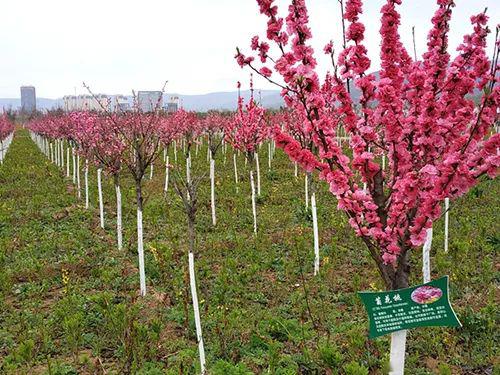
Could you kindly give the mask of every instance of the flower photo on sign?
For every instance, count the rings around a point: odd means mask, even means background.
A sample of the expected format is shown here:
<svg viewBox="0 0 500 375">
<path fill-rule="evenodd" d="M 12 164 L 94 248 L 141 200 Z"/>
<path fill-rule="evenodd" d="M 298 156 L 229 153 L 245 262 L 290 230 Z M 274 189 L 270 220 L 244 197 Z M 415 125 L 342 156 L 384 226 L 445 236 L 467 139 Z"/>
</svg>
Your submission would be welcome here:
<svg viewBox="0 0 500 375">
<path fill-rule="evenodd" d="M 419 304 L 430 304 L 435 302 L 441 298 L 443 294 L 442 290 L 438 288 L 430 286 L 423 286 L 414 290 L 411 295 L 411 299 L 415 302 Z"/>
</svg>

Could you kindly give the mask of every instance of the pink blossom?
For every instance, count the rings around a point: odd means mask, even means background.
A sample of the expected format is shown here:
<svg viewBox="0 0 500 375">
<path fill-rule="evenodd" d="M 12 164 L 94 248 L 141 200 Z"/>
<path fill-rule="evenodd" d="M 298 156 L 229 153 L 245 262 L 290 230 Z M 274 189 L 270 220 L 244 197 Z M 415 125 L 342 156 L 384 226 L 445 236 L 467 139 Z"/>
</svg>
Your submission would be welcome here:
<svg viewBox="0 0 500 375">
<path fill-rule="evenodd" d="M 346 212 L 356 233 L 378 250 L 371 254 L 382 269 L 397 268 L 400 260 L 412 249 L 424 244 L 426 231 L 441 214 L 441 204 L 445 197 L 455 198 L 465 193 L 484 175 L 497 176 L 500 164 L 500 137 L 490 131 L 498 118 L 500 91 L 498 87 L 498 66 L 493 67 L 486 50 L 487 16 L 483 13 L 473 16 L 470 34 L 465 36 L 456 57 L 452 59 L 448 51 L 448 36 L 454 0 L 438 0 L 428 37 L 427 48 L 420 61 L 413 61 L 401 42 L 399 30 L 401 19 L 398 9 L 401 0 L 386 0 L 381 10 L 380 29 L 381 41 L 380 52 L 381 64 L 380 77 L 367 73 L 370 63 L 364 41 L 365 26 L 361 22 L 362 0 L 347 0 L 343 18 L 347 19 L 346 48 L 340 51 L 334 71 L 320 80 L 311 41 L 312 35 L 305 1 L 299 0 L 290 3 L 285 21 L 278 17 L 278 8 L 272 0 L 257 0 L 261 13 L 268 17 L 267 38 L 281 51 L 270 68 L 282 78 L 282 95 L 289 110 L 283 117 L 278 117 L 281 126 L 273 131 L 276 144 L 307 171 L 316 170 L 338 200 L 338 208 Z M 350 137 L 349 152 L 339 146 L 338 133 L 345 133 Z M 360 91 L 359 103 L 354 102 L 349 92 L 355 85 Z M 265 77 L 269 77 L 270 71 L 255 67 L 252 60 L 248 65 Z M 330 56 L 333 52 L 333 45 L 330 41 L 323 51 Z M 474 103 L 471 97 L 478 92 L 482 93 L 479 104 Z M 286 32 L 287 45 L 278 36 Z M 386 161 L 386 169 L 381 166 L 383 157 Z M 247 58 L 237 58 L 239 63 Z"/>
</svg>

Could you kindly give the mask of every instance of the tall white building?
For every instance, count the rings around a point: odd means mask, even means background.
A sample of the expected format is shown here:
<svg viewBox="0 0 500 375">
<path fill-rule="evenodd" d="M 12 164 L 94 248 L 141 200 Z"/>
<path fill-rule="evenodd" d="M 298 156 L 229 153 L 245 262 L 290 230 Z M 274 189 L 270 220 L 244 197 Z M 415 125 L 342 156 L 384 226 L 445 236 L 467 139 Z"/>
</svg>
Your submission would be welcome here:
<svg viewBox="0 0 500 375">
<path fill-rule="evenodd" d="M 138 91 L 137 96 L 137 104 L 139 108 L 142 112 L 152 112 L 156 109 L 160 109 L 163 107 L 162 92 L 160 91 Z"/>
<path fill-rule="evenodd" d="M 164 109 L 169 113 L 171 113 L 176 112 L 179 108 L 179 102 L 180 100 L 178 96 L 171 96 L 169 99 L 169 101 L 165 103 Z"/>
<path fill-rule="evenodd" d="M 127 111 L 131 109 L 131 106 L 129 100 L 126 96 L 122 95 L 115 95 L 113 98 L 112 102 L 113 106 L 112 110 L 115 112 L 123 112 Z"/>
<path fill-rule="evenodd" d="M 98 94 L 94 96 L 86 94 L 88 95 L 68 95 L 63 97 L 63 109 L 68 112 L 73 111 L 87 110 L 94 111 L 111 111 L 112 102 L 111 98 L 107 95 L 103 94 Z"/>
<path fill-rule="evenodd" d="M 31 86 L 23 86 L 20 88 L 21 94 L 21 111 L 27 113 L 32 113 L 36 111 L 36 94 L 35 87 Z"/>
</svg>

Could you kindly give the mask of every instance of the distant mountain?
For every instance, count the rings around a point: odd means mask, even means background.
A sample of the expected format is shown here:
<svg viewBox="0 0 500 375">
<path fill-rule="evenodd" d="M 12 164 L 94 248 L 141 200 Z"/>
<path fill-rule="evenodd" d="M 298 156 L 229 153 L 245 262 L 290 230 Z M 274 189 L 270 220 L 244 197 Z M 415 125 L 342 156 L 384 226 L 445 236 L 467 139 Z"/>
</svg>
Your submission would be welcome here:
<svg viewBox="0 0 500 375">
<path fill-rule="evenodd" d="M 237 107 L 238 99 L 238 95 L 237 91 L 233 91 L 229 92 L 218 92 L 201 95 L 191 95 L 165 94 L 165 98 L 170 98 L 170 96 L 178 96 L 181 101 L 182 107 L 188 110 L 205 111 L 212 109 L 217 110 L 235 110 Z M 266 108 L 279 108 L 280 106 L 284 106 L 284 102 L 280 95 L 280 92 L 276 90 L 254 90 L 254 98 Z M 250 96 L 250 91 L 246 90 L 241 92 L 243 98 L 247 101 Z"/>
<path fill-rule="evenodd" d="M 225 92 L 216 92 L 199 95 L 185 95 L 173 93 L 164 93 L 164 102 L 169 100 L 171 96 L 176 96 L 180 98 L 182 107 L 188 110 L 198 111 L 219 110 L 235 110 L 237 107 L 238 91 L 229 91 Z M 254 98 L 266 108 L 278 109 L 286 105 L 280 95 L 280 91 L 276 90 L 254 90 Z M 37 108 L 41 110 L 53 109 L 64 106 L 62 98 L 55 99 L 41 98 L 37 98 Z M 9 108 L 16 109 L 20 108 L 20 99 L 16 98 L 10 98 L 4 99 L 0 98 L 0 110 L 3 108 L 7 109 Z M 359 101 L 360 91 L 351 84 L 351 95 L 355 101 Z M 240 92 L 247 102 L 250 95 L 250 90 Z M 132 97 L 128 96 L 130 103 L 132 103 Z M 374 73 L 378 78 L 378 71 Z"/>
<path fill-rule="evenodd" d="M 164 93 L 164 101 L 168 100 L 172 96 L 176 96 L 180 98 L 183 107 L 187 110 L 201 111 L 216 110 L 234 110 L 237 108 L 238 94 L 236 90 L 231 92 L 217 92 L 200 95 L 183 95 L 172 93 Z M 278 90 L 255 90 L 254 95 L 256 100 L 260 102 L 265 108 L 278 108 L 285 105 Z M 63 106 L 63 102 L 62 98 L 56 99 L 43 98 L 39 97 L 37 100 L 37 109 L 42 110 L 54 109 Z M 0 98 L 0 110 L 10 108 L 15 110 L 20 108 L 21 103 L 19 98 Z M 246 102 L 250 96 L 250 91 L 246 90 L 241 93 Z M 128 97 L 130 102 L 132 103 L 132 97 Z"/>
<path fill-rule="evenodd" d="M 43 110 L 44 109 L 53 109 L 63 105 L 62 99 L 37 98 L 37 109 Z M 4 110 L 11 109 L 16 110 L 20 108 L 21 104 L 21 100 L 18 98 L 0 98 L 0 111 Z"/>
</svg>

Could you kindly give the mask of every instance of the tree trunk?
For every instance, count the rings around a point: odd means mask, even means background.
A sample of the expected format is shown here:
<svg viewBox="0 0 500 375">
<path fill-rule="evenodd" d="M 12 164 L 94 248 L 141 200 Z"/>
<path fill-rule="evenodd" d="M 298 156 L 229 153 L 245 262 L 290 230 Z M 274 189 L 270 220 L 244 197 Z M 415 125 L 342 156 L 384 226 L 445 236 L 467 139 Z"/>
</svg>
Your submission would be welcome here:
<svg viewBox="0 0 500 375">
<path fill-rule="evenodd" d="M 98 168 L 97 172 L 98 192 L 99 207 L 100 217 L 100 225 L 103 230 L 104 228 L 104 207 L 103 202 L 102 181 L 102 169 Z"/>
<path fill-rule="evenodd" d="M 211 191 L 211 206 L 212 222 L 213 226 L 216 226 L 216 218 L 215 197 L 215 161 L 212 156 L 211 154 L 210 156 L 210 171 Z"/>
<path fill-rule="evenodd" d="M 312 216 L 313 224 L 314 246 L 314 275 L 317 275 L 319 272 L 320 263 L 319 244 L 318 222 L 317 218 L 316 199 L 315 192 L 313 191 L 311 195 L 311 200 Z"/>
<path fill-rule="evenodd" d="M 75 150 L 73 146 L 72 148 L 72 156 L 73 172 L 72 181 L 73 179 L 73 184 L 76 184 L 76 159 Z"/>
<path fill-rule="evenodd" d="M 165 178 L 164 191 L 166 194 L 168 190 L 169 180 L 169 157 L 167 154 L 165 164 Z"/>
<path fill-rule="evenodd" d="M 121 191 L 119 179 L 119 175 L 115 174 L 117 175 L 114 175 L 114 179 L 116 198 L 117 221 L 116 226 L 117 224 L 117 240 L 118 250 L 122 250 L 123 246 L 122 220 L 122 204 Z"/>
<path fill-rule="evenodd" d="M 193 305 L 195 322 L 197 340 L 198 344 L 201 374 L 205 374 L 205 355 L 200 314 L 196 283 L 194 263 L 195 243 L 195 207 L 191 206 L 188 214 L 188 223 L 189 245 L 188 264 L 189 268 L 190 286 Z M 191 202 L 192 206 L 196 203 Z"/>
<path fill-rule="evenodd" d="M 251 170 L 250 173 L 251 194 L 252 205 L 252 209 L 254 225 L 254 234 L 258 233 L 257 232 L 257 223 L 256 204 L 256 196 L 254 179 L 253 170 Z"/>
<path fill-rule="evenodd" d="M 306 172 L 305 175 L 304 185 L 305 189 L 305 201 L 306 211 L 309 207 L 309 187 L 311 174 L 308 172 Z"/>
<path fill-rule="evenodd" d="M 428 230 L 427 228 L 426 240 L 423 246 L 422 251 L 422 266 L 423 282 L 426 283 L 431 281 L 430 262 L 430 252 L 432 244 L 433 233 L 433 229 L 431 226 Z"/>
<path fill-rule="evenodd" d="M 268 170 L 271 171 L 272 152 L 271 147 L 271 142 L 269 142 L 268 145 Z"/>
<path fill-rule="evenodd" d="M 66 150 L 66 177 L 69 178 L 70 176 L 70 151 L 69 144 Z"/>
<path fill-rule="evenodd" d="M 449 234 L 449 198 L 445 198 L 445 214 L 444 241 L 444 252 L 446 253 L 448 252 Z"/>
<path fill-rule="evenodd" d="M 260 169 L 259 156 L 257 152 L 255 152 L 256 173 L 257 175 L 257 194 L 260 198 L 261 194 L 261 186 Z"/>
<path fill-rule="evenodd" d="M 77 193 L 78 199 L 81 199 L 81 190 L 80 173 L 80 156 L 81 155 L 77 154 L 77 162 L 76 160 L 77 168 Z"/>
<path fill-rule="evenodd" d="M 88 159 L 86 159 L 85 162 L 84 180 L 85 186 L 85 208 L 88 209 L 89 207 L 89 189 L 88 176 L 89 168 L 88 164 Z"/>
<path fill-rule="evenodd" d="M 144 258 L 143 237 L 143 217 L 142 219 L 143 211 L 143 201 L 141 179 L 140 177 L 136 182 L 136 190 L 137 212 L 137 239 L 138 249 L 139 265 L 140 287 L 140 294 L 144 297 L 146 294 L 146 287 Z"/>
<path fill-rule="evenodd" d="M 235 183 L 236 189 L 236 193 L 238 193 L 238 176 L 237 163 L 236 158 L 237 160 L 236 153 L 233 153 L 233 159 L 234 171 Z"/>
<path fill-rule="evenodd" d="M 402 330 L 391 333 L 390 365 L 390 369 L 389 375 L 404 375 L 404 368 L 406 348 L 406 342 L 407 330 Z M 396 271 L 393 275 L 391 288 L 392 290 L 406 288 L 409 286 L 408 281 L 410 269 L 408 260 L 409 256 L 409 249 L 404 249 L 401 256 L 398 259 L 398 267 Z"/>
</svg>

